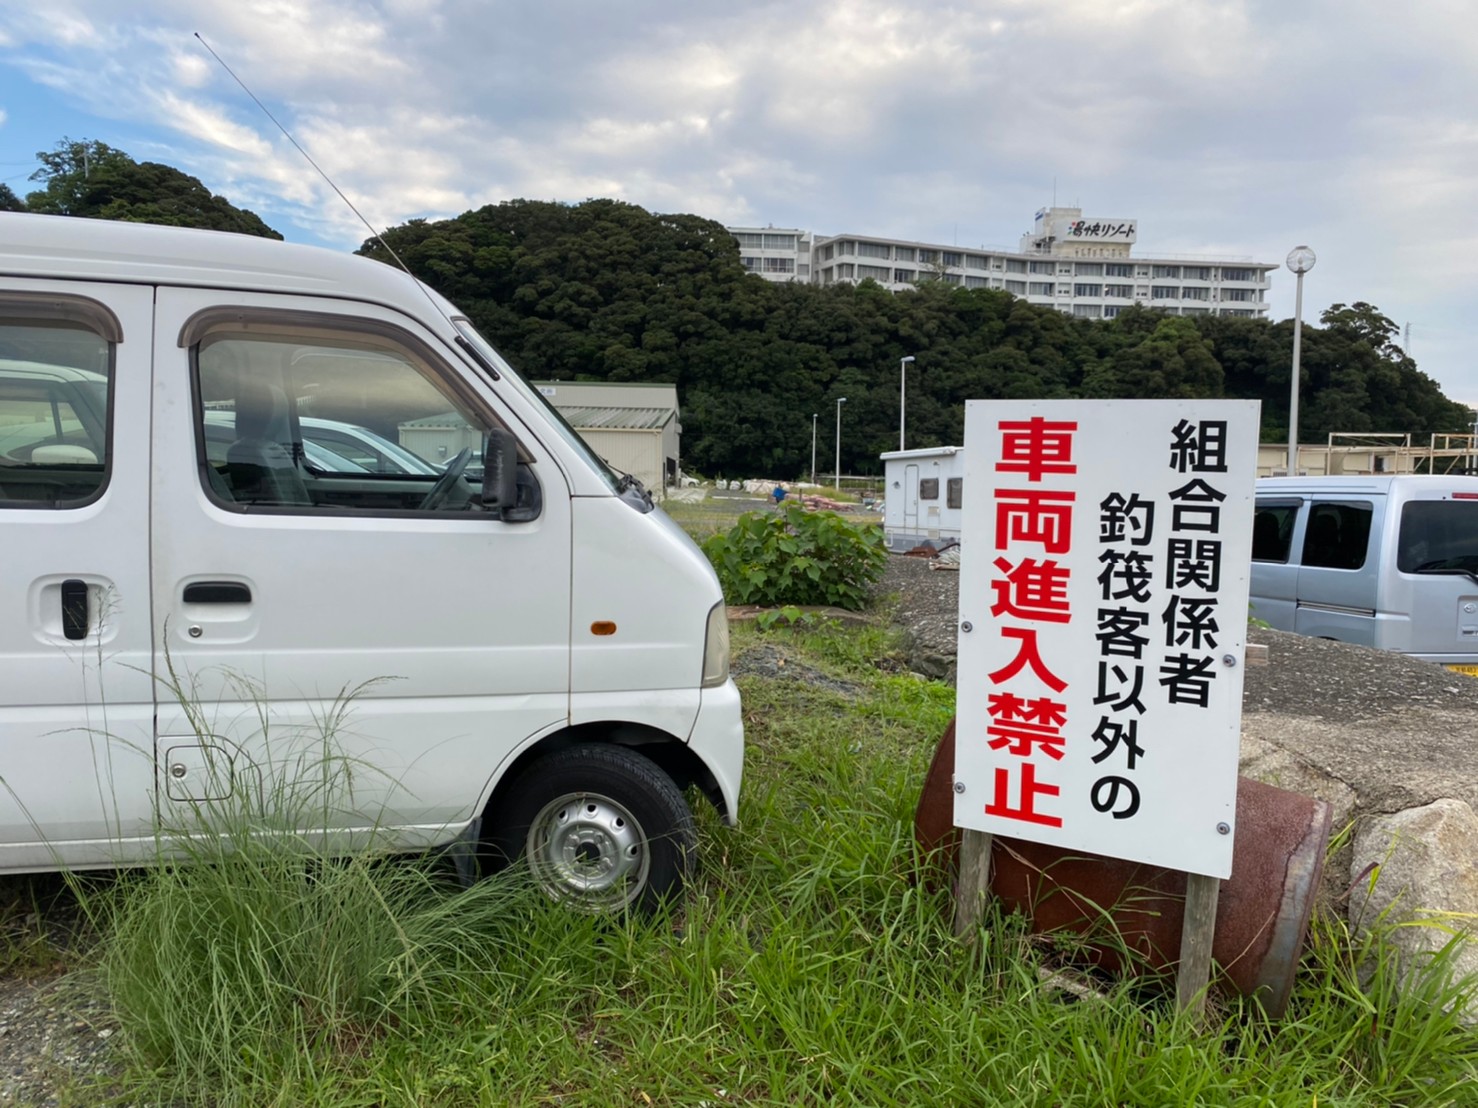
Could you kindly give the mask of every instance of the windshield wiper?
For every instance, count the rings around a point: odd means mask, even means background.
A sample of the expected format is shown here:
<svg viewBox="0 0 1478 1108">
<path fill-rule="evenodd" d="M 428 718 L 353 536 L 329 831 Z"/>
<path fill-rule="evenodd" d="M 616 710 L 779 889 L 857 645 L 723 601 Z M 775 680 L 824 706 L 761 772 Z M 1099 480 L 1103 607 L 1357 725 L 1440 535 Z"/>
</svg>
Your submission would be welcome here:
<svg viewBox="0 0 1478 1108">
<path fill-rule="evenodd" d="M 1478 574 L 1472 570 L 1461 566 L 1449 566 L 1444 564 L 1445 560 L 1439 560 L 1422 564 L 1411 571 L 1416 574 L 1433 575 L 1464 575 L 1478 584 Z"/>
</svg>

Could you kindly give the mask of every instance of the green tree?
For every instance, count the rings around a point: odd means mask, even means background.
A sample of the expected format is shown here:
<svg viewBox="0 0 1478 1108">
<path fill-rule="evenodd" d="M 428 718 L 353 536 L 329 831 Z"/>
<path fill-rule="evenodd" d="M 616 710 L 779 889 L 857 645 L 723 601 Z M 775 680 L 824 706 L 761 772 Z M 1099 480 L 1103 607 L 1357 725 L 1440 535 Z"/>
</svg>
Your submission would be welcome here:
<svg viewBox="0 0 1478 1108">
<path fill-rule="evenodd" d="M 0 183 L 0 211 L 23 212 L 27 210 L 24 201 L 19 198 L 7 184 Z"/>
<path fill-rule="evenodd" d="M 38 213 L 210 229 L 278 239 L 283 237 L 248 210 L 237 208 L 223 197 L 212 193 L 200 180 L 168 165 L 150 162 L 138 163 L 126 154 L 100 142 L 63 140 L 54 151 L 37 153 L 42 165 L 31 178 L 45 183 L 45 187 L 27 195 L 26 209 Z"/>
</svg>

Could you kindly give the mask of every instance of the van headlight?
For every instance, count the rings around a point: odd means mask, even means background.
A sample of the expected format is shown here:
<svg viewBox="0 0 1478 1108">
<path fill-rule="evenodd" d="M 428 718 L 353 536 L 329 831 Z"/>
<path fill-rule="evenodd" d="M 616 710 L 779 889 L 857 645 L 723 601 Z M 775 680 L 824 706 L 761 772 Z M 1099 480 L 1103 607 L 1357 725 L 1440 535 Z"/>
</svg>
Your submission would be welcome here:
<svg viewBox="0 0 1478 1108">
<path fill-rule="evenodd" d="M 711 609 L 708 616 L 705 637 L 703 661 L 702 687 L 707 688 L 720 686 L 726 683 L 729 677 L 730 642 L 726 606 L 722 600 Z"/>
</svg>

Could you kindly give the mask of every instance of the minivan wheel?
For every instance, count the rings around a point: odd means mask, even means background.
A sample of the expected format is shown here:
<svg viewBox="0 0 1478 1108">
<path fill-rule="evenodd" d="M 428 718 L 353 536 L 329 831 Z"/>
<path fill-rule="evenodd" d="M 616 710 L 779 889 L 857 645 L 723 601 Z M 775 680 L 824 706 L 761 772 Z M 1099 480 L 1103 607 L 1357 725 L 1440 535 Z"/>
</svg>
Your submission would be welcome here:
<svg viewBox="0 0 1478 1108">
<path fill-rule="evenodd" d="M 696 849 L 696 834 L 691 813 L 672 780 L 648 758 L 626 747 L 590 744 L 571 747 L 533 763 L 508 786 L 501 810 L 490 814 L 491 831 L 487 841 L 486 861 L 492 870 L 522 857 L 536 885 L 553 900 L 590 913 L 648 912 L 680 892 Z"/>
</svg>

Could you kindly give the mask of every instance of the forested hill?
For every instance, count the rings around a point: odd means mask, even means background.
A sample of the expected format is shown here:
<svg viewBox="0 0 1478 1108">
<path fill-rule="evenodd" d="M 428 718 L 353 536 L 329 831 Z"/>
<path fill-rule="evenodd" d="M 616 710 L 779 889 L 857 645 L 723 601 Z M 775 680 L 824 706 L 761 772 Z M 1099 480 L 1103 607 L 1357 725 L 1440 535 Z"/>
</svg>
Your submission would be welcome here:
<svg viewBox="0 0 1478 1108">
<path fill-rule="evenodd" d="M 1262 399 L 1264 440 L 1285 440 L 1292 325 L 1226 317 L 1172 317 L 1136 307 L 1107 322 L 1076 319 L 996 290 L 962 289 L 935 282 L 895 295 L 868 281 L 857 287 L 771 283 L 744 273 L 733 238 L 718 223 L 691 215 L 654 215 L 621 201 L 591 200 L 578 205 L 513 200 L 440 222 L 414 221 L 387 232 L 386 241 L 414 272 L 459 305 L 521 370 L 531 378 L 674 382 L 680 390 L 686 466 L 710 474 L 798 476 L 810 468 L 813 413 L 819 414 L 822 468 L 830 468 L 836 400 L 844 395 L 842 461 L 844 472 L 877 472 L 879 453 L 897 447 L 899 358 L 913 354 L 908 391 L 908 446 L 961 443 L 964 399 L 973 398 L 1237 397 Z M 1395 344 L 1396 326 L 1369 304 L 1335 305 L 1304 330 L 1300 439 L 1319 442 L 1328 431 L 1463 431 L 1469 419 Z M 389 262 L 385 249 L 371 240 L 359 252 Z"/>
</svg>

